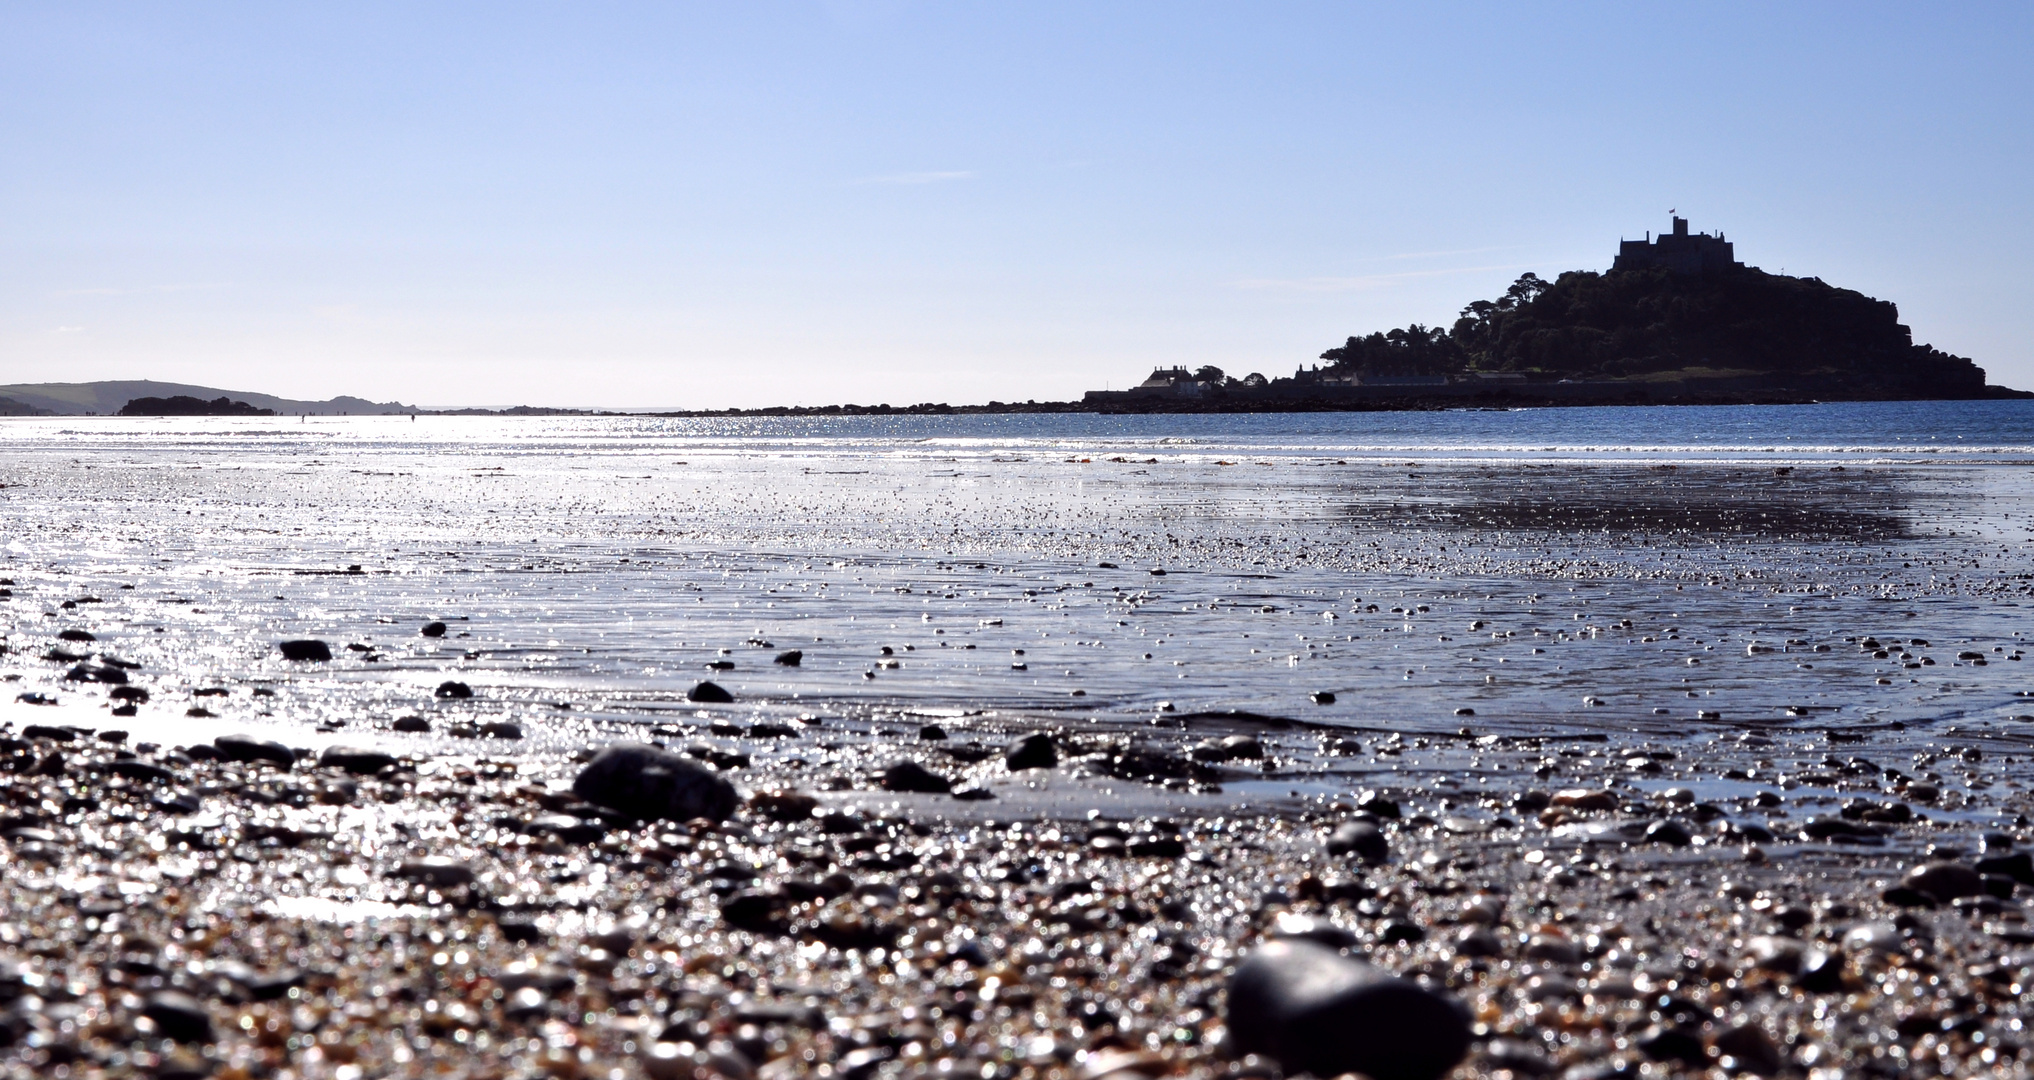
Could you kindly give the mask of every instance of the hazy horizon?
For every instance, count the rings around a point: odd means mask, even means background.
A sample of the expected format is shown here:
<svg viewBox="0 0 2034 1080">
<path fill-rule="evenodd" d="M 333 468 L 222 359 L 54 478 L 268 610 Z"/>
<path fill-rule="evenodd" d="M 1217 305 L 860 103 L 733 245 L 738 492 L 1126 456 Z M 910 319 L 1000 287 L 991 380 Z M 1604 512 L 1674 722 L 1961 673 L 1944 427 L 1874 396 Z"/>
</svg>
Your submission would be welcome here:
<svg viewBox="0 0 2034 1080">
<path fill-rule="evenodd" d="M 0 13 L 0 137 L 10 149 L 0 200 L 0 383 L 153 379 L 316 400 L 342 395 L 429 405 L 643 408 L 1062 400 L 1173 364 L 1285 375 L 1349 335 L 1413 322 L 1442 323 L 1523 273 L 1607 268 L 1618 239 L 1666 228 L 1669 209 L 1733 240 L 1746 264 L 1813 277 L 1897 303 L 1916 340 L 1977 361 L 1995 383 L 2034 388 L 2034 311 L 2027 307 L 2034 13 L 2021 6 L 1733 5 L 1672 9 L 1165 5 L 996 7 L 837 0 L 759 5 L 467 5 L 144 9 L 102 4 L 20 4 Z"/>
</svg>

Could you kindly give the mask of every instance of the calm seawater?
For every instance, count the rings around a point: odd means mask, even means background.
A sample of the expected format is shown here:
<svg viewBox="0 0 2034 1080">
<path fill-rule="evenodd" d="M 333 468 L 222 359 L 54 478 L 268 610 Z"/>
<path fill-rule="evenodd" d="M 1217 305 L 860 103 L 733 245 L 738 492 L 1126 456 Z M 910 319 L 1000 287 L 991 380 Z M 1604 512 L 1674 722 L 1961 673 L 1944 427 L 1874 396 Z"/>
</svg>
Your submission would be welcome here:
<svg viewBox="0 0 2034 1080">
<path fill-rule="evenodd" d="M 1642 731 L 1667 741 L 1906 724 L 1916 737 L 2026 741 L 2020 640 L 2032 599 L 2034 402 L 1226 416 L 1015 416 L 800 419 L 500 418 L 31 419 L 0 422 L 0 621 L 1 721 L 111 726 L 103 687 L 64 681 L 68 652 L 130 662 L 152 700 L 121 727 L 165 743 L 238 728 L 273 730 L 295 741 L 445 742 L 388 731 L 393 718 L 422 714 L 441 732 L 466 722 L 515 721 L 532 737 L 488 752 L 570 747 L 645 725 L 704 725 L 684 691 L 709 676 L 738 698 L 712 715 L 760 720 L 812 716 L 839 737 L 890 737 L 932 716 L 1143 724 L 1162 710 L 1246 709 L 1364 730 Z M 330 640 L 339 658 L 323 666 L 283 662 L 274 643 L 299 636 Z M 446 679 L 471 685 L 471 700 L 433 696 Z M 445 639 L 418 636 L 429 619 L 451 624 Z M 758 754 L 813 754 L 803 743 Z"/>
</svg>

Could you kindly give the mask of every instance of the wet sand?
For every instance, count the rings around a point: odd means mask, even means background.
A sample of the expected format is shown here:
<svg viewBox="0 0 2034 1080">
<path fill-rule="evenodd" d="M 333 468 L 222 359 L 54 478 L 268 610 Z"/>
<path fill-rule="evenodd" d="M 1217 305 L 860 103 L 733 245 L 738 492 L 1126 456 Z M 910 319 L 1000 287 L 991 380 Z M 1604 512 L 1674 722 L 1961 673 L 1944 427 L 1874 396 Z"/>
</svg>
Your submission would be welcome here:
<svg viewBox="0 0 2034 1080">
<path fill-rule="evenodd" d="M 1273 1068 L 1223 1053 L 1226 972 L 1265 934 L 1308 932 L 1454 994 L 1480 1026 L 1464 1075 L 1729 1069 L 1801 1073 L 2021 1071 L 2019 987 L 2034 951 L 2004 863 L 1967 896 L 1900 888 L 1909 866 L 1991 858 L 2026 842 L 2033 706 L 2017 619 L 2034 580 L 2025 546 L 2029 485 L 2014 466 L 1819 460 L 1565 461 L 1009 448 L 748 454 L 384 447 L 347 456 L 234 436 L 164 447 L 16 445 L 0 460 L 7 795 L 6 1062 L 21 1075 L 750 1075 L 1234 1075 Z M 713 764 L 750 800 L 726 822 L 626 822 L 569 794 L 588 751 L 619 740 L 656 741 Z M 208 760 L 211 739 L 242 732 L 302 751 L 293 765 Z M 1336 827 L 1367 818 L 1388 842 L 1381 863 L 1327 850 Z M 885 791 L 882 770 L 911 760 L 969 796 Z M 362 775 L 316 763 L 330 745 L 374 747 L 400 760 Z M 1048 733 L 1057 764 L 1012 771 L 1004 750 L 1027 732 Z M 326 640 L 332 661 L 284 660 L 277 642 Z M 781 918 L 745 927 L 726 905 L 747 894 Z M 708 678 L 733 702 L 686 700 Z"/>
</svg>

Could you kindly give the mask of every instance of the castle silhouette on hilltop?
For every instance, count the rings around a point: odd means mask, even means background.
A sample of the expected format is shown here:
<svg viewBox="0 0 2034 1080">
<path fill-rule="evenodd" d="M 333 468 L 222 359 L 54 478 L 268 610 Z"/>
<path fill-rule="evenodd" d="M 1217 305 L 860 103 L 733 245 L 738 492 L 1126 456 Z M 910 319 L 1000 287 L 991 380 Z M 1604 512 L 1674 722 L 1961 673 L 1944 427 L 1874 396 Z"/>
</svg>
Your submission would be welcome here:
<svg viewBox="0 0 2034 1080">
<path fill-rule="evenodd" d="M 1734 248 L 1720 232 L 1715 235 L 1689 233 L 1687 219 L 1676 216 L 1672 218 L 1673 233 L 1660 235 L 1656 241 L 1649 232 L 1646 240 L 1638 241 L 1622 240 L 1612 267 L 1612 271 L 1643 270 L 1659 267 L 1678 275 L 1704 274 L 1742 267 L 1734 258 Z"/>
</svg>

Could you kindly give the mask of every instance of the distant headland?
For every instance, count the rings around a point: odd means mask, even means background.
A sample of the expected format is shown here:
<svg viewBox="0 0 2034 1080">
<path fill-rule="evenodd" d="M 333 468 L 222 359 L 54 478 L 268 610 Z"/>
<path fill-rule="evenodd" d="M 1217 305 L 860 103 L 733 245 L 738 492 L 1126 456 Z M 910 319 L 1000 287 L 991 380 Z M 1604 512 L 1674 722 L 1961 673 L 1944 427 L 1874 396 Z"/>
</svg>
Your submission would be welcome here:
<svg viewBox="0 0 2034 1080">
<path fill-rule="evenodd" d="M 1894 304 L 1809 278 L 1772 274 L 1736 261 L 1733 244 L 1721 234 L 1690 233 L 1686 218 L 1673 217 L 1671 232 L 1621 242 L 1609 271 L 1568 271 L 1551 281 L 1525 273 L 1499 298 L 1471 302 L 1449 328 L 1411 325 L 1349 338 L 1287 377 L 1233 376 L 1214 366 L 1160 368 L 1131 390 L 1088 392 L 1078 401 L 791 406 L 717 409 L 601 409 L 534 406 L 435 409 L 342 396 L 319 402 L 147 380 L 0 385 L 0 415 L 287 416 L 386 415 L 792 417 L 1062 413 L 1164 413 L 1346 411 L 1566 405 L 1783 404 L 1846 401 L 2034 398 L 2034 393 L 1989 384 L 1975 362 L 1915 342 Z"/>
<path fill-rule="evenodd" d="M 1349 338 L 1288 378 L 1232 377 L 1214 367 L 1161 369 L 1127 391 L 1090 391 L 1083 403 L 1109 412 L 1172 412 L 1445 407 L 1464 404 L 1776 404 L 1845 400 L 1983 399 L 2034 395 L 1986 384 L 1984 371 L 1970 360 L 1914 343 L 1894 304 L 1808 278 L 1770 274 L 1737 261 L 1724 235 L 1690 234 L 1687 220 L 1675 216 L 1670 233 L 1622 242 L 1609 272 L 1569 271 L 1550 282 L 1527 272 L 1499 298 L 1472 302 L 1450 328 L 1414 325 Z"/>
<path fill-rule="evenodd" d="M 300 401 L 265 394 L 151 380 L 116 380 L 79 383 L 45 383 L 0 385 L 0 416 L 67 415 L 391 415 L 418 412 L 414 407 L 395 402 L 374 402 L 359 398 L 342 396 L 323 401 Z M 218 404 L 219 397 L 228 399 L 224 406 Z M 132 404 L 136 410 L 122 413 Z"/>
</svg>

